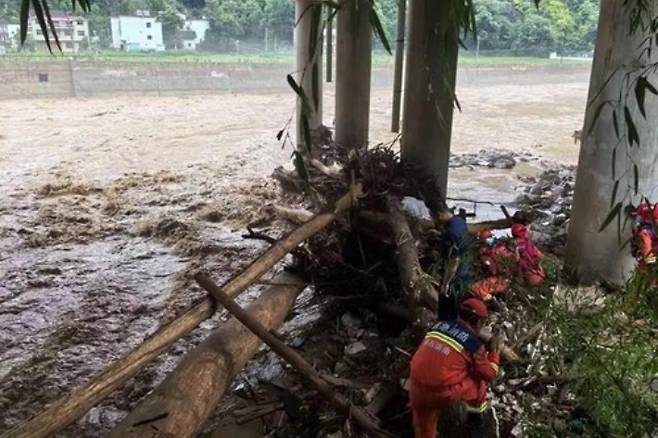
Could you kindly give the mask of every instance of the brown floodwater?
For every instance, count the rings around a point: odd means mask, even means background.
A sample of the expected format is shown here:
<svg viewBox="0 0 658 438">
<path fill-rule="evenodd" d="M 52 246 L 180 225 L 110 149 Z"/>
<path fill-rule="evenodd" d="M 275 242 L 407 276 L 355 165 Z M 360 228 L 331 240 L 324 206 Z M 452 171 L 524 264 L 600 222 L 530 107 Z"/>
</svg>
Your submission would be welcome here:
<svg viewBox="0 0 658 438">
<path fill-rule="evenodd" d="M 261 242 L 241 239 L 241 228 L 258 217 L 261 206 L 278 199 L 277 185 L 267 178 L 274 168 L 289 161 L 290 147 L 282 149 L 274 135 L 291 117 L 295 98 L 284 89 L 186 97 L 106 97 L 100 98 L 8 100 L 0 103 L 0 392 L 0 433 L 28 418 L 53 400 L 90 378 L 157 329 L 160 324 L 202 295 L 190 280 L 189 273 L 200 267 L 209 268 L 220 282 L 245 265 L 265 247 Z M 493 148 L 530 153 L 536 159 L 509 170 L 464 167 L 451 172 L 450 195 L 512 204 L 520 176 L 532 174 L 551 161 L 575 163 L 579 151 L 571 136 L 582 124 L 587 92 L 587 67 L 558 69 L 530 68 L 479 69 L 460 72 L 459 97 L 463 111 L 455 116 L 453 153 L 470 153 Z M 222 316 L 216 316 L 175 346 L 123 388 L 66 431 L 63 436 L 100 436 L 117 423 L 177 362 L 179 357 L 202 339 Z M 391 89 L 376 85 L 372 97 L 371 142 L 390 142 Z M 327 88 L 325 122 L 333 124 L 333 89 Z M 498 214 L 493 206 L 478 210 L 482 219 Z M 254 287 L 243 299 L 251 299 L 260 288 Z"/>
</svg>

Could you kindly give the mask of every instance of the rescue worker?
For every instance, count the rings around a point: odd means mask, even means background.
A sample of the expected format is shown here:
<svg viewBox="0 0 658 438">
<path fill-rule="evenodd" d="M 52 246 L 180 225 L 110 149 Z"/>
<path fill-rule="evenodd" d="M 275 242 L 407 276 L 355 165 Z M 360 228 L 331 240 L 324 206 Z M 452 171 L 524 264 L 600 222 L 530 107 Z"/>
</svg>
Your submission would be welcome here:
<svg viewBox="0 0 658 438">
<path fill-rule="evenodd" d="M 526 226 L 516 222 L 511 228 L 513 239 L 513 243 L 515 256 L 519 273 L 526 281 L 530 286 L 538 286 L 543 283 L 545 277 L 545 273 L 541 263 L 544 254 L 535 245 L 530 238 L 528 230 Z"/>
<path fill-rule="evenodd" d="M 490 230 L 486 229 L 480 232 L 479 237 L 480 246 L 478 262 L 479 270 L 484 278 L 473 283 L 471 287 L 471 292 L 477 297 L 485 301 L 491 300 L 493 296 L 506 292 L 510 284 L 510 273 L 508 267 L 512 265 L 514 261 L 514 254 L 506 247 L 504 243 L 495 238 L 493 234 Z"/>
<path fill-rule="evenodd" d="M 469 257 L 470 243 L 467 225 L 464 218 L 453 213 L 445 204 L 440 204 L 433 213 L 434 222 L 437 229 L 443 229 L 439 243 L 439 250 L 441 257 L 445 262 L 439 301 L 439 320 L 457 320 L 458 312 L 457 306 L 467 289 L 470 281 L 470 266 Z"/>
<path fill-rule="evenodd" d="M 409 391 L 415 438 L 436 438 L 438 421 L 442 412 L 460 403 L 464 403 L 469 414 L 469 425 L 477 427 L 482 425 L 482 414 L 488 409 L 490 404 L 486 399 L 488 384 L 497 378 L 499 371 L 499 353 L 502 348 L 502 340 L 496 337 L 492 338 L 487 350 L 477 335 L 481 330 L 488 315 L 486 306 L 482 301 L 475 298 L 469 298 L 459 305 L 459 319 L 455 321 L 441 321 L 428 332 L 424 340 L 412 358 L 410 368 Z"/>
<path fill-rule="evenodd" d="M 633 243 L 631 249 L 633 255 L 638 262 L 638 269 L 644 271 L 648 270 L 650 266 L 655 265 L 658 254 L 658 237 L 656 233 L 655 226 L 658 222 L 658 203 L 652 207 L 646 203 L 642 203 L 637 208 L 635 212 L 634 234 Z"/>
</svg>

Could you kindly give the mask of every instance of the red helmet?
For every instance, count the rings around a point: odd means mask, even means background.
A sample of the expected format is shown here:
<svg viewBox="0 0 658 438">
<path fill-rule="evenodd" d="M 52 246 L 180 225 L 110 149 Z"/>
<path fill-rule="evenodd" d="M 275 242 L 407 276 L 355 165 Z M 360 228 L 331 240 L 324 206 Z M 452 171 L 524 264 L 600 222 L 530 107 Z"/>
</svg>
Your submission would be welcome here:
<svg viewBox="0 0 658 438">
<path fill-rule="evenodd" d="M 476 315 L 481 319 L 485 319 L 488 318 L 488 311 L 486 306 L 484 302 L 479 299 L 475 298 L 470 298 L 460 303 L 459 309 L 465 311 L 472 313 Z"/>
<path fill-rule="evenodd" d="M 527 229 L 524 225 L 520 224 L 516 223 L 518 224 L 514 224 L 511 228 L 511 231 L 513 236 L 519 238 L 523 238 L 527 237 L 528 230 Z"/>
<path fill-rule="evenodd" d="M 493 237 L 491 230 L 487 229 L 485 229 L 480 232 L 479 237 L 482 240 L 484 240 L 488 238 Z M 658 205 L 657 203 L 657 207 L 658 209 Z"/>
<path fill-rule="evenodd" d="M 658 203 L 656 203 L 653 208 L 653 218 L 654 222 L 658 223 Z"/>
<path fill-rule="evenodd" d="M 655 206 L 653 213 L 651 206 L 648 204 L 643 202 L 637 207 L 635 211 L 635 215 L 644 223 L 649 223 L 652 221 L 652 217 L 655 213 Z"/>
</svg>

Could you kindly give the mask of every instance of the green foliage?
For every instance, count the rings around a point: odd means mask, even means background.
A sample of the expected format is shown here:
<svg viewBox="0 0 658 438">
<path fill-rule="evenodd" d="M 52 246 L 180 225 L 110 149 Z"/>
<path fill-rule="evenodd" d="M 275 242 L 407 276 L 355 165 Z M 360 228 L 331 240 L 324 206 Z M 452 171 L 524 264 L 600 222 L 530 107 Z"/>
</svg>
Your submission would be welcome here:
<svg viewBox="0 0 658 438">
<path fill-rule="evenodd" d="M 644 437 L 651 436 L 658 431 L 658 394 L 650 389 L 651 382 L 658 374 L 658 363 L 655 332 L 657 328 L 656 297 L 657 289 L 649 287 L 650 283 L 646 274 L 635 274 L 624 290 L 606 296 L 592 289 L 579 289 L 570 291 L 555 299 L 546 318 L 549 348 L 553 349 L 555 361 L 548 366 L 573 379 L 571 389 L 581 410 L 580 418 L 571 418 L 569 425 L 572 433 L 584 431 L 586 436 Z M 536 423 L 536 418 L 528 423 Z"/>
<path fill-rule="evenodd" d="M 597 0 L 542 0 L 538 7 L 532 2 L 525 0 L 478 0 L 476 4 L 476 24 L 482 49 L 497 50 L 521 50 L 534 49 L 538 52 L 554 51 L 567 52 L 585 52 L 593 49 L 598 17 L 599 4 Z"/>
<path fill-rule="evenodd" d="M 206 3 L 205 13 L 210 21 L 210 33 L 222 38 L 242 38 L 260 35 L 262 31 L 263 11 L 261 7 L 261 2 L 254 0 L 207 0 Z"/>
</svg>

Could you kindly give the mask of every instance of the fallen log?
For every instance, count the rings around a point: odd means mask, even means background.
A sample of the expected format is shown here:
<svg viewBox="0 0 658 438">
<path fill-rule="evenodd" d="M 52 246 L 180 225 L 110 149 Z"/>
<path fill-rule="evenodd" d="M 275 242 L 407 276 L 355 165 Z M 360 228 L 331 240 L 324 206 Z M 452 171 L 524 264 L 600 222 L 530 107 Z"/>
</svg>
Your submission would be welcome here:
<svg viewBox="0 0 658 438">
<path fill-rule="evenodd" d="M 412 233 L 399 200 L 392 195 L 388 195 L 386 201 L 389 212 L 389 222 L 393 232 L 397 248 L 396 256 L 402 288 L 410 299 L 410 309 L 422 303 L 435 313 L 438 309 L 438 293 L 430 276 L 423 271 L 420 265 L 415 239 Z"/>
<path fill-rule="evenodd" d="M 155 334 L 138 346 L 118 359 L 112 366 L 86 384 L 51 404 L 41 413 L 30 420 L 5 434 L 2 438 L 34 438 L 49 437 L 63 429 L 80 418 L 90 409 L 135 375 L 159 355 L 179 339 L 187 335 L 203 321 L 212 316 L 216 309 L 214 301 L 208 297 L 160 328 Z M 223 285 L 224 292 L 235 297 L 256 281 L 298 245 L 333 222 L 339 214 L 351 208 L 353 202 L 361 193 L 361 185 L 356 185 L 351 192 L 342 197 L 331 210 L 319 214 L 293 231 L 269 249 L 244 270 Z"/>
<path fill-rule="evenodd" d="M 238 319 L 232 318 L 218 329 L 212 332 L 204 341 L 186 355 L 172 373 L 117 426 L 110 436 L 115 437 L 155 437 L 170 436 L 179 438 L 193 436 L 199 431 L 222 397 L 236 375 L 257 352 L 261 344 L 260 339 L 243 326 Z M 287 272 L 276 276 L 275 282 L 281 284 L 272 286 L 256 301 L 249 306 L 246 312 L 268 329 L 275 329 L 282 324 L 297 296 L 306 285 L 303 281 Z"/>
<path fill-rule="evenodd" d="M 348 399 L 334 391 L 329 383 L 322 379 L 315 369 L 300 355 L 275 337 L 268 328 L 237 304 L 206 276 L 199 273 L 195 278 L 199 284 L 207 291 L 246 327 L 263 341 L 276 353 L 300 373 L 305 380 L 337 409 L 349 418 L 354 420 L 369 436 L 378 437 L 390 436 L 378 426 L 368 414 L 352 405 Z"/>
</svg>

